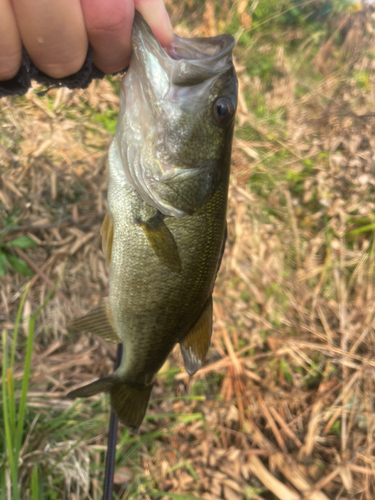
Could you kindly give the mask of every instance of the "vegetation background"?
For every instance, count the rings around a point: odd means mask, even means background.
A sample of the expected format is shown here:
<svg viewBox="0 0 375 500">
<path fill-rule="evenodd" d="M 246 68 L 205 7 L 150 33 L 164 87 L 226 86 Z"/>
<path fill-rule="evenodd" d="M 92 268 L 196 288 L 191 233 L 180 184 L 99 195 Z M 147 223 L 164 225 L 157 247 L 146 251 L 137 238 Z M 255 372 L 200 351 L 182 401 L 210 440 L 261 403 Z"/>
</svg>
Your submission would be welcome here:
<svg viewBox="0 0 375 500">
<path fill-rule="evenodd" d="M 140 436 L 132 437 L 121 427 L 118 433 L 114 499 L 169 499 L 282 500 L 375 499 L 374 332 L 375 275 L 374 204 L 375 168 L 375 9 L 368 3 L 355 3 L 344 0 L 167 0 L 175 31 L 181 36 L 210 36 L 227 31 L 236 37 L 235 61 L 240 87 L 228 213 L 229 239 L 214 294 L 214 337 L 206 366 L 190 380 L 174 352 L 159 377 Z M 98 231 L 106 210 L 107 152 L 117 122 L 119 77 L 93 82 L 87 90 L 54 89 L 40 97 L 38 87 L 24 96 L 0 100 L 0 323 L 2 331 L 2 402 L 0 410 L 0 499 L 100 499 L 109 415 L 108 398 L 100 396 L 84 402 L 64 399 L 68 391 L 112 371 L 116 348 L 91 335 L 67 336 L 66 325 L 71 318 L 88 310 L 107 292 L 108 279 Z"/>
</svg>

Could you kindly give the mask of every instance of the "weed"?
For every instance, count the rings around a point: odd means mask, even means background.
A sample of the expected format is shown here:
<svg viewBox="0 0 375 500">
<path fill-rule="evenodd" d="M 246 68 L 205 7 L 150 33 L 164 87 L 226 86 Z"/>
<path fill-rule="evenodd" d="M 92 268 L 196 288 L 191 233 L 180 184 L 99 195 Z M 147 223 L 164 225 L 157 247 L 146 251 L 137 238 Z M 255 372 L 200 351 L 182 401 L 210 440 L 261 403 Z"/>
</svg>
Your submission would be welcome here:
<svg viewBox="0 0 375 500">
<path fill-rule="evenodd" d="M 105 129 L 113 135 L 115 134 L 116 127 L 118 119 L 118 112 L 110 109 L 111 110 L 107 110 L 105 114 L 97 114 L 95 117 L 95 121 L 98 122 L 102 122 L 104 125 Z"/>
<path fill-rule="evenodd" d="M 36 320 L 43 309 L 53 295 L 58 284 L 58 280 L 48 294 L 42 305 L 30 316 L 24 366 L 24 373 L 22 381 L 21 397 L 18 406 L 16 399 L 16 389 L 14 381 L 14 375 L 15 355 L 19 326 L 24 303 L 28 290 L 29 286 L 27 285 L 22 296 L 17 316 L 13 334 L 11 354 L 9 359 L 8 336 L 5 330 L 2 333 L 3 350 L 2 369 L 2 392 L 4 429 L 6 448 L 7 464 L 10 471 L 12 498 L 18 500 L 21 498 L 19 481 L 19 463 L 21 447 L 24 440 L 24 429 L 25 417 L 27 409 L 27 394 L 28 390 Z M 32 488 L 33 494 L 37 494 L 38 489 L 37 470 L 35 467 L 32 476 Z M 6 466 L 4 463 L 1 473 L 5 485 Z"/>
<path fill-rule="evenodd" d="M 23 249 L 38 246 L 30 237 L 23 235 L 12 239 L 7 237 L 7 233 L 16 226 L 13 221 L 15 217 L 11 217 L 5 220 L 5 226 L 0 233 L 0 277 L 5 275 L 9 270 L 11 268 L 20 273 L 27 276 L 31 276 L 33 273 L 32 271 L 23 259 L 14 254 L 14 249 L 19 248 Z"/>
</svg>

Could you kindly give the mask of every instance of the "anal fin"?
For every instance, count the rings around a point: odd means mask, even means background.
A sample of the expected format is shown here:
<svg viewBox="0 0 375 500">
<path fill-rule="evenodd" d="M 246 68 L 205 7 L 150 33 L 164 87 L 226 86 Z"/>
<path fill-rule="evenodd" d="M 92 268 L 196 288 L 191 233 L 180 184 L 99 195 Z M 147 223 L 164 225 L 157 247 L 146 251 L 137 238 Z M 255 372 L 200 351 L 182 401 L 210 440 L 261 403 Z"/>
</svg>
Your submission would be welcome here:
<svg viewBox="0 0 375 500">
<path fill-rule="evenodd" d="M 180 343 L 181 351 L 187 372 L 192 375 L 199 369 L 200 369 L 206 357 L 210 343 L 212 331 L 212 295 L 207 302 L 202 314 L 194 326 L 187 335 Z"/>
<path fill-rule="evenodd" d="M 147 386 L 141 389 L 136 389 L 123 382 L 119 378 L 114 375 L 110 375 L 87 385 L 70 392 L 67 396 L 71 399 L 78 397 L 90 397 L 102 392 L 110 393 L 111 405 L 116 415 L 121 422 L 129 428 L 132 433 L 136 432 L 141 424 L 146 412 L 153 384 Z"/>
<path fill-rule="evenodd" d="M 164 222 L 162 213 L 157 215 L 145 221 L 140 218 L 139 222 L 150 244 L 158 258 L 162 262 L 170 269 L 175 272 L 181 271 L 182 265 L 176 243 L 172 234 Z"/>
<path fill-rule="evenodd" d="M 113 219 L 111 215 L 107 212 L 103 221 L 100 232 L 102 236 L 102 245 L 103 251 L 105 255 L 106 261 L 106 265 L 109 266 L 111 261 L 111 257 L 113 241 L 114 228 L 113 227 Z"/>
<path fill-rule="evenodd" d="M 81 331 L 89 332 L 97 335 L 107 341 L 117 343 L 121 342 L 121 340 L 116 333 L 113 322 L 110 306 L 108 299 L 105 299 L 100 302 L 98 306 L 92 309 L 85 315 L 74 320 L 67 326 L 68 330 Z"/>
</svg>

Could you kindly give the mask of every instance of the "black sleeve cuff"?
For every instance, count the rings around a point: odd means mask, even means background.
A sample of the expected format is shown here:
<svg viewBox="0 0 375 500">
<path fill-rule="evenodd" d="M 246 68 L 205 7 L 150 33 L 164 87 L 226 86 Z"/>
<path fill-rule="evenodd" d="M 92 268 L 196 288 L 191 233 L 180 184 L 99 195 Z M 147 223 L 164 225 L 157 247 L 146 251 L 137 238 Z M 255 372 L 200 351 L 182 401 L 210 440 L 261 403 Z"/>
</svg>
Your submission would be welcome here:
<svg viewBox="0 0 375 500">
<path fill-rule="evenodd" d="M 72 75 L 59 79 L 52 78 L 42 72 L 34 65 L 24 48 L 23 50 L 21 66 L 16 76 L 10 80 L 4 81 L 0 81 L 0 97 L 15 95 L 23 95 L 27 92 L 31 85 L 31 79 L 46 86 L 48 90 L 52 88 L 65 87 L 72 89 L 86 89 L 93 79 L 102 78 L 106 75 L 92 64 L 92 51 L 90 46 L 84 64 L 78 72 Z"/>
</svg>

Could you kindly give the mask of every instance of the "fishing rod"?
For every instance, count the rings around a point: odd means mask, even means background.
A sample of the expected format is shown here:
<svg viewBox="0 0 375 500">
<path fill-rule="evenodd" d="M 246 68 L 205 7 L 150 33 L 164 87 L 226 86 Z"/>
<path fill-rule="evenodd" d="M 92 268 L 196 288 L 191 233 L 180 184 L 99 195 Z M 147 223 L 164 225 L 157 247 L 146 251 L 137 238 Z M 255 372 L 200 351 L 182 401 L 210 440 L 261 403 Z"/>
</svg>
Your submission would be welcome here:
<svg viewBox="0 0 375 500">
<path fill-rule="evenodd" d="M 109 429 L 108 438 L 105 471 L 103 490 L 103 500 L 112 500 L 112 495 L 114 472 L 115 468 L 116 448 L 117 435 L 118 421 L 116 416 L 113 410 L 111 412 Z M 115 369 L 119 367 L 121 362 L 123 350 L 123 346 L 121 343 L 117 345 L 117 354 L 116 358 Z"/>
</svg>

